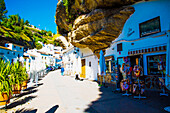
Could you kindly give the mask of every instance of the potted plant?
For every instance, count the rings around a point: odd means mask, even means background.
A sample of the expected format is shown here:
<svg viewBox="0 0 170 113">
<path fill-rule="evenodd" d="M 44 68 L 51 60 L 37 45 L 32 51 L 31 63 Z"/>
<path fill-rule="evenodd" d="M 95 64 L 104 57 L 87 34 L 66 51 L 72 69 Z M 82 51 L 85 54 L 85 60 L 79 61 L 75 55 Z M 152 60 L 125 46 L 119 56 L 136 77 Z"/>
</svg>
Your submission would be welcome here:
<svg viewBox="0 0 170 113">
<path fill-rule="evenodd" d="M 12 92 L 11 80 L 9 78 L 10 71 L 11 67 L 9 61 L 8 63 L 4 63 L 4 61 L 2 60 L 0 60 L 0 105 L 5 105 L 9 103 L 10 101 L 10 99 Z"/>
<path fill-rule="evenodd" d="M 26 89 L 27 88 L 28 76 L 27 72 L 26 71 L 26 67 L 22 67 L 21 75 L 22 83 L 22 89 Z"/>
<path fill-rule="evenodd" d="M 14 63 L 13 63 L 11 67 L 11 74 L 10 78 L 12 83 L 12 86 L 13 94 L 19 94 L 21 91 L 22 78 L 21 73 L 22 75 L 22 68 L 20 63 L 18 62 Z"/>
</svg>

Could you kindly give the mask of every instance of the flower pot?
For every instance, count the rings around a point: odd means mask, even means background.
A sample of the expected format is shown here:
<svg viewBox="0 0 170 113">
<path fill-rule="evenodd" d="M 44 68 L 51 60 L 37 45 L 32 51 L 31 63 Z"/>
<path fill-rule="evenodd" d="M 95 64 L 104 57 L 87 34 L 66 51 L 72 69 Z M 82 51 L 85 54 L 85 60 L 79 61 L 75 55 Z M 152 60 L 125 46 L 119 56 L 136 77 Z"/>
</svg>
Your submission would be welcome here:
<svg viewBox="0 0 170 113">
<path fill-rule="evenodd" d="M 23 81 L 22 86 L 23 91 L 25 89 L 27 89 L 27 81 Z"/>
<path fill-rule="evenodd" d="M 5 105 L 9 103 L 10 101 L 10 96 L 7 95 L 7 93 L 1 93 L 0 96 L 0 106 L 3 105 Z"/>
<path fill-rule="evenodd" d="M 21 90 L 21 85 L 15 84 L 14 86 L 13 84 L 12 90 L 13 94 L 20 94 Z"/>
</svg>

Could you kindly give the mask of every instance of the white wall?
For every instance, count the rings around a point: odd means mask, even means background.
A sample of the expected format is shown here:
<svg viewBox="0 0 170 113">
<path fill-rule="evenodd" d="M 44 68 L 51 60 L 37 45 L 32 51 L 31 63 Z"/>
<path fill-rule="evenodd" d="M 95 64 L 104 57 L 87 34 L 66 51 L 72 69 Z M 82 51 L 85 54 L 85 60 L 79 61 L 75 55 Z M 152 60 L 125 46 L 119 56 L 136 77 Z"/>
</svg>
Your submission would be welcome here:
<svg viewBox="0 0 170 113">
<path fill-rule="evenodd" d="M 98 67 L 98 60 L 97 56 L 95 56 L 91 50 L 87 48 L 80 48 L 80 52 L 81 58 L 86 60 L 85 65 L 86 63 L 86 72 L 85 70 L 86 74 L 86 78 L 90 79 L 91 80 L 96 80 L 97 79 Z M 91 67 L 89 66 L 89 62 L 91 62 Z M 83 57 L 82 55 L 83 52 Z"/>
<path fill-rule="evenodd" d="M 20 57 L 23 57 L 23 50 L 22 52 L 23 48 L 20 49 L 20 47 L 16 46 L 17 49 L 18 47 L 20 51 L 14 50 L 16 49 L 13 50 L 12 46 L 13 46 L 11 43 L 9 47 L 2 47 L 1 45 L 0 49 L 0 53 L 4 55 L 1 55 L 2 58 L 6 61 L 10 60 L 8 61 L 12 62 L 12 58 L 15 63 L 17 60 L 19 60 Z"/>
<path fill-rule="evenodd" d="M 143 2 L 133 5 L 135 9 L 135 11 L 126 22 L 123 28 L 122 32 L 116 40 L 115 39 L 111 45 L 111 47 L 106 50 L 106 55 L 104 56 L 114 55 L 116 59 L 118 57 L 123 57 L 128 56 L 128 51 L 134 49 L 142 48 L 146 48 L 152 46 L 166 45 L 167 41 L 167 37 L 166 33 L 169 28 L 168 27 L 168 26 L 170 22 L 170 17 L 169 13 L 170 9 L 170 1 L 168 0 L 157 0 L 155 1 Z M 139 24 L 146 21 L 154 18 L 158 16 L 160 16 L 160 18 L 161 32 L 155 34 L 140 38 L 139 28 Z M 123 47 L 123 51 L 119 52 L 121 53 L 120 55 L 118 51 L 117 53 L 117 44 L 120 44 L 118 43 L 122 43 Z M 132 35 L 128 36 L 129 28 L 133 30 L 134 32 Z M 134 45 L 131 45 L 131 43 L 134 43 Z"/>
</svg>

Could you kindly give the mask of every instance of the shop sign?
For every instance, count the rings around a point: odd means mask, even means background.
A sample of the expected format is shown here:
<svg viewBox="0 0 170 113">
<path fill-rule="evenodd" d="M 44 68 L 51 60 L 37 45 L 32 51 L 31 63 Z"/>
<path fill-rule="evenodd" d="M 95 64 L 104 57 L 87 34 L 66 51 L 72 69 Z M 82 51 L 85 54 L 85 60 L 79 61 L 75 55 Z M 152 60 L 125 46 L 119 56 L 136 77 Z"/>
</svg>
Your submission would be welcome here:
<svg viewBox="0 0 170 113">
<path fill-rule="evenodd" d="M 132 30 L 132 28 L 129 28 L 128 30 L 127 37 L 131 36 L 131 35 L 136 31 Z"/>
</svg>

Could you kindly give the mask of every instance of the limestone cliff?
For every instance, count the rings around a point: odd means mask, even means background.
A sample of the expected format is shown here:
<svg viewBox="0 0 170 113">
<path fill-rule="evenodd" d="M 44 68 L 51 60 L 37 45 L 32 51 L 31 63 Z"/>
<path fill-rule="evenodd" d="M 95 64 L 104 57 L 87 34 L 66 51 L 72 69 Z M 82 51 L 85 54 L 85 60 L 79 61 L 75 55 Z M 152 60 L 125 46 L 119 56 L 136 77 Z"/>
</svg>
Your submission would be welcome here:
<svg viewBox="0 0 170 113">
<path fill-rule="evenodd" d="M 130 15 L 134 13 L 135 9 L 129 5 L 131 5 L 137 2 L 143 0 L 60 0 L 57 5 L 56 14 L 56 23 L 58 27 L 58 32 L 67 38 L 67 40 L 77 47 L 88 47 L 95 53 L 96 53 L 100 50 L 109 47 L 112 41 L 119 36 L 126 21 L 130 16 Z"/>
</svg>

